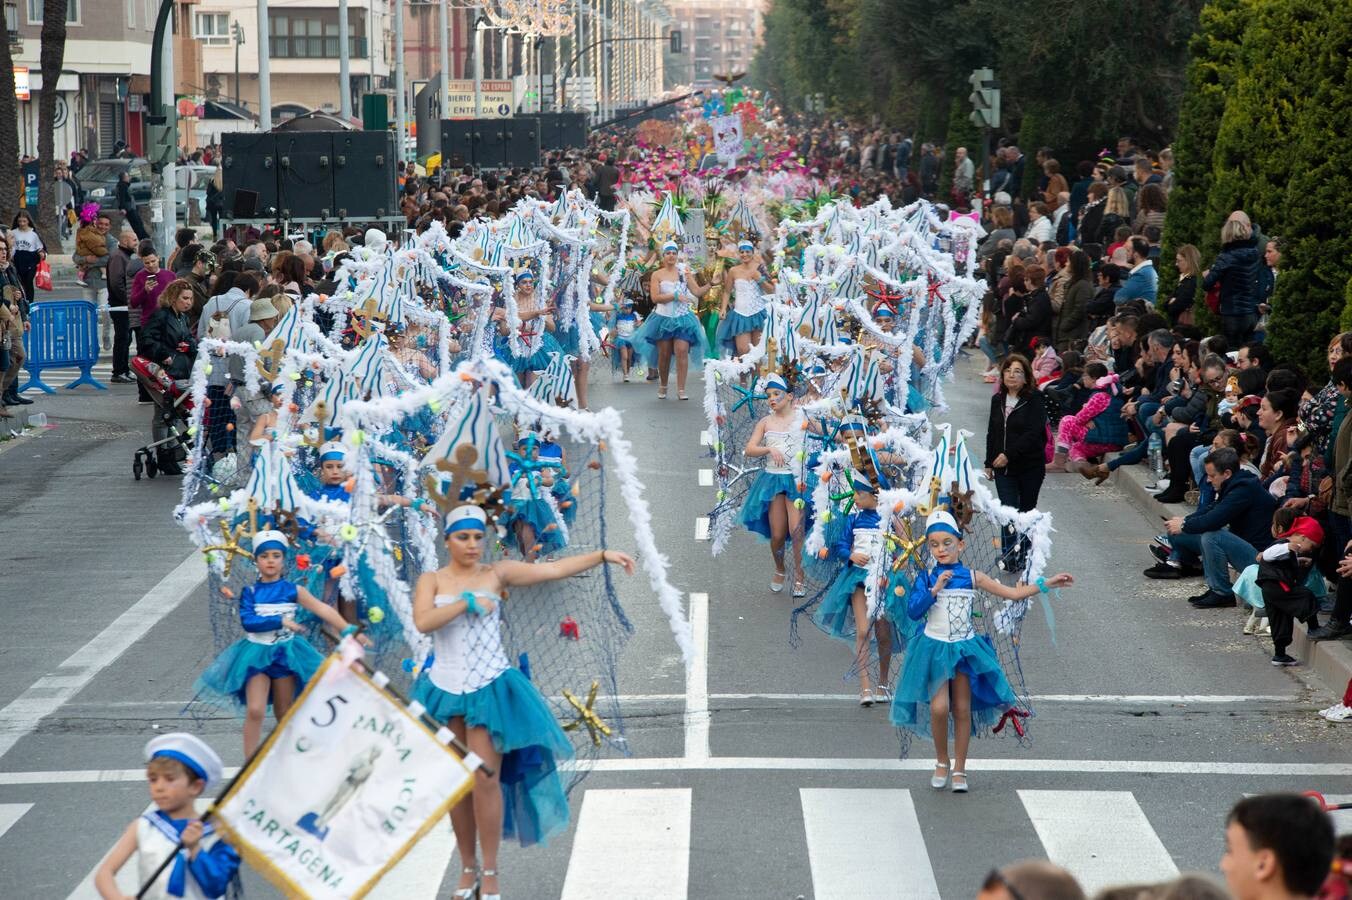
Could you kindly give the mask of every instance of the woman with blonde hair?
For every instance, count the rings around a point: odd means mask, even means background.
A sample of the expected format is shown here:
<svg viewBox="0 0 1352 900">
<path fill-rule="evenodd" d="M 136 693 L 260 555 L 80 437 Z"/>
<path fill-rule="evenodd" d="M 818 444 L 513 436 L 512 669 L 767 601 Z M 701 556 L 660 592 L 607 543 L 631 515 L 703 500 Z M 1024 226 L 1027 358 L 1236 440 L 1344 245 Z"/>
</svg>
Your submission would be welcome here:
<svg viewBox="0 0 1352 900">
<path fill-rule="evenodd" d="M 1219 311 L 1222 333 L 1230 347 L 1239 347 L 1250 341 L 1259 318 L 1258 271 L 1262 261 L 1257 237 L 1248 216 L 1241 210 L 1231 214 L 1221 229 L 1222 247 L 1211 267 L 1203 273 L 1202 288 L 1208 291 L 1219 285 Z"/>
<path fill-rule="evenodd" d="M 1197 247 L 1191 244 L 1184 244 L 1177 249 L 1175 260 L 1176 268 L 1179 274 L 1179 280 L 1171 295 L 1165 301 L 1164 309 L 1175 326 L 1193 326 L 1193 308 L 1196 298 L 1198 278 L 1201 270 L 1200 255 Z"/>
</svg>

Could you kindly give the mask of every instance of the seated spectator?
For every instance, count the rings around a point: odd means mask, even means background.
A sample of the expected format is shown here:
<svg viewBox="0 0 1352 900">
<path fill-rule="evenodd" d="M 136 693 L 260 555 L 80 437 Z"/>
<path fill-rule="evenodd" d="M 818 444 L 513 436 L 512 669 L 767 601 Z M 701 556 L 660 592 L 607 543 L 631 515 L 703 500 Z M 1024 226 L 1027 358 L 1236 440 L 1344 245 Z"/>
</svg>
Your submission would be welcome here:
<svg viewBox="0 0 1352 900">
<path fill-rule="evenodd" d="M 1094 276 L 1096 289 L 1087 309 L 1090 329 L 1101 327 L 1116 311 L 1115 297 L 1119 284 L 1120 268 L 1110 262 L 1098 266 Z"/>
<path fill-rule="evenodd" d="M 1165 453 L 1170 474 L 1168 490 L 1156 495 L 1156 499 L 1166 503 L 1178 503 L 1184 500 L 1191 472 L 1189 462 L 1192 449 L 1199 444 L 1209 443 L 1224 425 L 1219 416 L 1219 408 L 1226 379 L 1226 368 L 1223 358 L 1210 356 L 1204 359 L 1197 382 L 1184 384 L 1179 396 L 1180 401 L 1168 407 L 1168 417 L 1171 421 L 1165 424 L 1162 410 L 1155 414 L 1165 429 Z"/>
<path fill-rule="evenodd" d="M 1268 794 L 1243 798 L 1232 809 L 1227 819 L 1224 853 L 1219 866 L 1235 900 L 1267 900 L 1271 898 L 1313 898 L 1327 879 L 1334 858 L 1335 836 L 1332 820 L 1312 799 L 1298 794 Z"/>
<path fill-rule="evenodd" d="M 1197 574 L 1199 567 L 1206 580 L 1207 590 L 1188 601 L 1196 608 L 1234 607 L 1236 603 L 1229 575 L 1231 564 L 1240 572 L 1255 559 L 1258 552 L 1273 543 L 1270 529 L 1275 502 L 1255 476 L 1241 468 L 1238 454 L 1232 449 L 1213 450 L 1204 460 L 1205 477 L 1216 492 L 1215 502 L 1185 517 L 1178 516 L 1164 522 L 1172 544 L 1168 559 L 1144 571 L 1147 578 L 1175 579 Z"/>
<path fill-rule="evenodd" d="M 1081 409 L 1072 415 L 1064 416 L 1058 425 L 1055 456 L 1046 469 L 1050 472 L 1080 471 L 1090 466 L 1090 460 L 1107 452 L 1121 449 L 1127 441 L 1127 429 L 1121 414 L 1123 399 L 1120 392 L 1117 375 L 1109 374 L 1104 364 L 1095 362 L 1086 365 L 1082 383 L 1092 387 L 1095 391 Z"/>
<path fill-rule="evenodd" d="M 1262 398 L 1257 415 L 1258 423 L 1265 436 L 1265 448 L 1260 464 L 1260 476 L 1265 482 L 1285 470 L 1285 457 L 1287 450 L 1287 430 L 1295 425 L 1299 399 L 1299 395 L 1293 390 L 1280 389 L 1271 391 Z"/>
</svg>

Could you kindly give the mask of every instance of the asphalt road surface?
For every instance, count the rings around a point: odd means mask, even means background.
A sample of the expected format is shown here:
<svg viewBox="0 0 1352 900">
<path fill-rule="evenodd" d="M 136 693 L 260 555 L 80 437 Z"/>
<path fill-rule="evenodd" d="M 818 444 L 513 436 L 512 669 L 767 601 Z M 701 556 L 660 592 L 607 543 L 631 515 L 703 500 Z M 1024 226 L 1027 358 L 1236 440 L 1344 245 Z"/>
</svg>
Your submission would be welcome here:
<svg viewBox="0 0 1352 900">
<path fill-rule="evenodd" d="M 966 797 L 929 789 L 930 753 L 920 741 L 904 761 L 884 707 L 858 707 L 846 648 L 809 628 L 797 650 L 787 644 L 790 595 L 769 593 L 769 553 L 744 534 L 713 560 L 697 521 L 714 504 L 699 436 L 704 427 L 700 402 L 658 401 L 649 383 L 611 384 L 604 370 L 594 373 L 593 402 L 622 408 L 653 509 L 659 547 L 670 556 L 674 583 L 688 594 L 700 653 L 687 677 L 661 612 L 635 579 L 621 595 L 639 632 L 627 647 L 620 673 L 632 759 L 603 763 L 573 793 L 571 830 L 544 848 L 505 847 L 499 868 L 508 898 L 970 898 L 990 868 L 1028 857 L 1048 857 L 1074 870 L 1088 888 L 1218 867 L 1225 812 L 1245 793 L 1316 789 L 1332 797 L 1352 793 L 1343 730 L 1313 716 L 1334 697 L 1300 670 L 1274 670 L 1266 640 L 1242 636 L 1236 610 L 1196 611 L 1183 600 L 1199 582 L 1149 582 L 1141 577 L 1154 524 L 1110 483 L 1099 489 L 1073 475 L 1050 476 L 1041 496 L 1056 525 L 1051 570 L 1071 570 L 1079 583 L 1059 602 L 1055 647 L 1036 609 L 1025 625 L 1022 661 L 1038 715 L 1030 746 L 999 738 L 974 742 Z M 202 565 L 169 515 L 178 495 L 176 480 L 132 481 L 130 455 L 148 431 L 149 407 L 136 405 L 134 387 L 115 385 L 105 393 L 85 388 L 40 402 L 56 427 L 0 447 L 0 870 L 0 895 L 12 898 L 92 897 L 91 872 L 125 826 L 148 803 L 139 754 L 149 735 L 182 727 L 178 716 L 211 652 Z M 447 826 L 430 833 L 373 896 L 414 900 L 448 897 L 459 868 Z M 983 436 L 988 393 L 975 361 L 960 361 L 948 419 Z M 209 719 L 201 730 L 232 767 L 241 763 L 237 720 Z M 273 897 L 273 889 L 249 872 L 247 894 Z"/>
</svg>

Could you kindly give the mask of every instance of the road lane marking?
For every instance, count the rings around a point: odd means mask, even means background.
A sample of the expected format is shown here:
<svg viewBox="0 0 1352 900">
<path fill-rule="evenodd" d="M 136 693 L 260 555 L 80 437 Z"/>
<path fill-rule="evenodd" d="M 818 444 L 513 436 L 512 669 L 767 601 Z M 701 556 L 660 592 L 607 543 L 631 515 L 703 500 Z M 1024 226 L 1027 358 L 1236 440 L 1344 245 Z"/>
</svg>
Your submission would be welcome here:
<svg viewBox="0 0 1352 900">
<path fill-rule="evenodd" d="M 42 677 L 0 711 L 0 758 L 36 728 L 42 719 L 56 711 L 68 700 L 74 696 L 197 590 L 206 577 L 206 565 L 202 554 L 194 552 L 141 598 L 59 666 L 56 671 Z"/>
<path fill-rule="evenodd" d="M 689 596 L 689 613 L 694 645 L 694 651 L 687 670 L 684 755 L 687 760 L 706 760 L 710 758 L 710 720 L 708 686 L 708 653 L 709 613 L 707 593 L 691 592 Z"/>
<path fill-rule="evenodd" d="M 893 789 L 802 789 L 800 794 L 815 900 L 850 900 L 885 897 L 900 900 L 937 900 L 940 895 L 910 791 Z M 870 864 L 861 864 L 861 824 L 867 834 L 866 846 L 882 855 Z"/>
<path fill-rule="evenodd" d="M 983 772 L 1053 774 L 1219 776 L 1326 777 L 1352 777 L 1352 763 L 1285 763 L 1262 761 L 1230 762 L 1174 760 L 1128 760 L 991 758 L 969 760 L 968 768 L 974 775 Z M 778 771 L 931 772 L 934 763 L 928 760 L 883 758 L 750 757 L 711 757 L 702 761 L 680 757 L 659 757 L 603 759 L 588 763 L 563 762 L 559 769 L 614 774 L 693 771 Z M 144 768 L 131 769 L 49 770 L 0 772 L 0 787 L 43 785 L 132 782 L 145 780 Z M 239 770 L 227 767 L 225 777 L 232 778 Z"/>
<path fill-rule="evenodd" d="M 702 430 L 700 433 L 700 446 L 712 446 L 713 440 L 710 432 L 706 430 Z"/>
<path fill-rule="evenodd" d="M 1132 793 L 1127 791 L 1018 790 L 1018 794 L 1050 860 L 1068 870 L 1089 895 L 1109 886 L 1140 882 L 1159 882 L 1177 877 L 1178 869 Z"/>
<path fill-rule="evenodd" d="M 6 803 L 0 805 L 0 838 L 32 808 L 33 803 Z"/>
<path fill-rule="evenodd" d="M 698 483 L 700 487 L 712 487 L 714 483 L 713 474 L 713 469 L 698 469 Z"/>
<path fill-rule="evenodd" d="M 622 790 L 592 789 L 585 791 L 578 819 L 561 900 L 591 900 L 598 897 L 642 897 L 646 900 L 686 900 L 689 880 L 692 806 L 691 788 Z"/>
<path fill-rule="evenodd" d="M 442 818 L 377 885 L 367 896 L 373 900 L 436 900 L 455 847 L 454 835 L 447 816 Z"/>
<path fill-rule="evenodd" d="M 695 537 L 695 541 L 708 541 L 710 538 L 710 522 L 708 517 L 702 516 L 696 518 Z"/>
</svg>

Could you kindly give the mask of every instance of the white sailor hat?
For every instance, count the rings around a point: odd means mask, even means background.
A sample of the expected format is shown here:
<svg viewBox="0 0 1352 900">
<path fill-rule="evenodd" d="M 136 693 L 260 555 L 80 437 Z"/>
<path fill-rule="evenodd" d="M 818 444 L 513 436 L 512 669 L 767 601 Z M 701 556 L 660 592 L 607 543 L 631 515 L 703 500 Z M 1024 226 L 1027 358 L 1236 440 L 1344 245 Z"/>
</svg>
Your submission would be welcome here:
<svg viewBox="0 0 1352 900">
<path fill-rule="evenodd" d="M 750 240 L 744 238 L 738 242 L 737 247 L 738 250 L 742 250 L 755 251 L 755 244 Z"/>
<path fill-rule="evenodd" d="M 329 441 L 321 446 L 319 460 L 321 463 L 334 460 L 345 461 L 347 456 L 347 449 L 341 442 L 335 441 Z"/>
<path fill-rule="evenodd" d="M 763 386 L 764 390 L 775 389 L 788 394 L 788 387 L 786 381 L 778 373 L 772 373 L 764 377 Z"/>
<path fill-rule="evenodd" d="M 854 491 L 875 494 L 879 491 L 863 473 L 856 469 L 850 469 L 851 486 Z"/>
<path fill-rule="evenodd" d="M 145 757 L 147 763 L 155 757 L 165 757 L 175 759 L 182 763 L 192 772 L 206 782 L 206 789 L 210 789 L 221 782 L 223 777 L 223 766 L 221 760 L 214 750 L 198 737 L 189 733 L 177 732 L 152 738 L 145 746 Z"/>
<path fill-rule="evenodd" d="M 926 520 L 926 535 L 938 532 L 947 532 L 961 538 L 962 532 L 957 522 L 947 510 L 935 510 L 929 514 Z"/>
<path fill-rule="evenodd" d="M 679 246 L 675 241 L 669 240 L 664 242 L 661 249 L 662 253 L 671 252 L 679 252 Z"/>
<path fill-rule="evenodd" d="M 484 510 L 477 505 L 467 504 L 455 508 L 447 515 L 444 533 L 448 536 L 454 532 L 464 530 L 472 530 L 487 531 L 487 516 Z"/>
<path fill-rule="evenodd" d="M 263 530 L 258 532 L 253 536 L 252 543 L 254 556 L 268 550 L 279 550 L 285 553 L 289 546 L 285 533 L 275 530 Z"/>
</svg>

